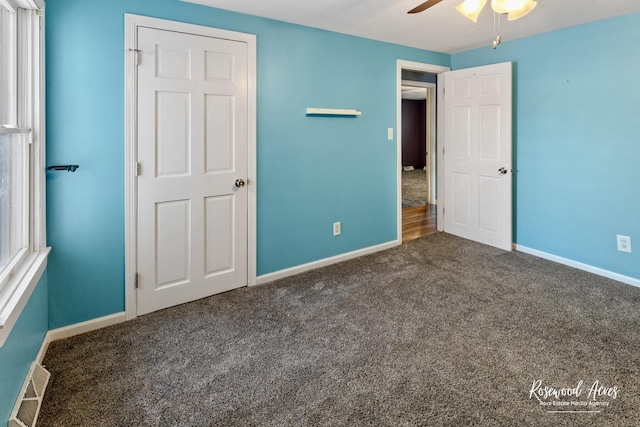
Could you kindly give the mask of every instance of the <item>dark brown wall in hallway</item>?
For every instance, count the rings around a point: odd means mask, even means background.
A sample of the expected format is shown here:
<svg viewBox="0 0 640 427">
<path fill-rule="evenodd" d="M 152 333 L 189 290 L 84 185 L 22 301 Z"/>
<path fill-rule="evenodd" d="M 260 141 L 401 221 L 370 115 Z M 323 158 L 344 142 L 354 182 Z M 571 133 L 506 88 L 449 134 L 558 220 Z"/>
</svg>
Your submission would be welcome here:
<svg viewBox="0 0 640 427">
<path fill-rule="evenodd" d="M 425 167 L 426 155 L 426 100 L 408 100 L 402 99 L 402 166 L 414 166 L 416 169 Z"/>
</svg>

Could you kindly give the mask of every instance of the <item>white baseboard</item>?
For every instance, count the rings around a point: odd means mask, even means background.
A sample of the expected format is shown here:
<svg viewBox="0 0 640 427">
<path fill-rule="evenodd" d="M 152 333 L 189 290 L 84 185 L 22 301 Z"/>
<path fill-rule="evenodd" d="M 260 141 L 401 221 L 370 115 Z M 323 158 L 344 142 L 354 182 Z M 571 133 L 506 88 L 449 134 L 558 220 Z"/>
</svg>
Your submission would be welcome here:
<svg viewBox="0 0 640 427">
<path fill-rule="evenodd" d="M 47 332 L 37 356 L 35 360 L 41 365 L 49 345 L 51 342 L 81 334 L 124 322 L 125 320 L 125 312 L 114 314 L 63 327 L 51 330 Z"/>
<path fill-rule="evenodd" d="M 315 269 L 369 254 L 392 248 L 400 245 L 402 241 L 396 240 L 373 246 L 350 252 L 319 260 L 293 267 L 262 275 L 256 278 L 256 285 L 264 284 L 276 280 Z"/>
<path fill-rule="evenodd" d="M 558 263 L 598 275 L 637 287 L 640 287 L 640 279 L 638 279 L 586 264 L 530 248 L 520 245 L 514 244 L 514 250 L 532 255 Z"/>
</svg>

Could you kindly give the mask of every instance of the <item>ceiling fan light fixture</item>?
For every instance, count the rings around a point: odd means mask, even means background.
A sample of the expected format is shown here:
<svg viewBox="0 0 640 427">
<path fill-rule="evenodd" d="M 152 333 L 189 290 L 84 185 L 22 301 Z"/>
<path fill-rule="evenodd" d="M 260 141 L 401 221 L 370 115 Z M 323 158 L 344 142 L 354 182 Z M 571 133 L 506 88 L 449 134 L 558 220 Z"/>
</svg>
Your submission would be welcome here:
<svg viewBox="0 0 640 427">
<path fill-rule="evenodd" d="M 480 13 L 486 4 L 487 0 L 463 0 L 465 1 L 455 8 L 462 14 L 466 17 L 476 23 Z"/>
<path fill-rule="evenodd" d="M 491 0 L 491 6 L 494 11 L 501 14 L 507 14 L 522 9 L 529 0 Z"/>
<path fill-rule="evenodd" d="M 526 15 L 530 12 L 537 6 L 537 2 L 534 0 L 526 0 L 522 8 L 508 13 L 508 20 L 511 21 L 516 20 Z"/>
</svg>

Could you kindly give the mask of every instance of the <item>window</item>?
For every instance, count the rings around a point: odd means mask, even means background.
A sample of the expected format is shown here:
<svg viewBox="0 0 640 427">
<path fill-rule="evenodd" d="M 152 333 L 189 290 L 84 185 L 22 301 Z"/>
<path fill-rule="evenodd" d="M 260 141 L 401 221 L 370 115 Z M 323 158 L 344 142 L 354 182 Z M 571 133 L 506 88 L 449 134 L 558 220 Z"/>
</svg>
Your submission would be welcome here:
<svg viewBox="0 0 640 427">
<path fill-rule="evenodd" d="M 17 119 L 17 42 L 16 33 L 17 13 L 4 8 L 0 8 L 0 90 L 5 95 L 0 105 L 0 124 L 3 128 L 0 134 L 0 290 L 6 283 L 12 266 L 19 262 L 26 251 L 26 243 L 22 232 L 25 228 L 24 217 L 29 207 L 24 205 L 24 186 L 28 184 L 28 176 L 24 175 L 27 157 L 25 150 L 26 144 L 24 129 L 19 129 Z"/>
<path fill-rule="evenodd" d="M 42 66 L 43 62 L 42 0 L 0 0 L 0 346 L 4 343 L 42 273 L 46 264 L 47 250 L 44 237 L 44 131 L 42 110 L 44 106 Z"/>
</svg>

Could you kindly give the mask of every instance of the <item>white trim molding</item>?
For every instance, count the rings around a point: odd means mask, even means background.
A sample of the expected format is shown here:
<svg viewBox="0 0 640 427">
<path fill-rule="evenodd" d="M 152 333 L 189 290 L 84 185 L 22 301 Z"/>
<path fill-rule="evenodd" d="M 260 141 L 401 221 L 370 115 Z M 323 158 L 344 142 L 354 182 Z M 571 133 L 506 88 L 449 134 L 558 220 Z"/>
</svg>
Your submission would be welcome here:
<svg viewBox="0 0 640 427">
<path fill-rule="evenodd" d="M 351 259 L 399 246 L 401 242 L 396 240 L 369 247 L 323 259 L 262 275 L 257 277 L 256 284 L 260 285 L 308 271 L 345 261 Z"/>
<path fill-rule="evenodd" d="M 19 8 L 30 9 L 44 9 L 45 5 L 45 4 L 44 0 L 14 0 L 14 2 Z M 11 4 L 11 0 L 7 1 Z"/>
<path fill-rule="evenodd" d="M 402 70 L 408 70 L 434 74 L 438 74 L 450 71 L 450 67 L 404 60 L 397 60 L 396 86 L 397 90 L 397 101 L 396 138 L 397 162 L 397 238 L 400 245 L 402 238 L 402 177 L 401 173 L 402 167 Z M 436 121 L 436 146 L 438 141 L 444 141 L 443 134 L 443 124 L 444 116 L 442 112 L 444 109 L 440 107 L 442 100 L 441 91 L 437 90 L 442 81 L 436 83 L 436 112 L 437 116 Z M 437 168 L 438 172 L 436 181 L 438 198 L 442 199 L 443 191 L 443 177 L 440 171 L 443 169 L 439 166 Z M 443 219 L 441 213 L 441 209 L 438 209 L 437 218 L 437 227 L 439 231 L 443 231 Z M 443 160 L 439 149 L 436 158 L 437 165 L 444 165 Z"/>
<path fill-rule="evenodd" d="M 17 10 L 16 33 L 16 50 L 18 59 L 14 65 L 17 72 L 17 85 L 16 123 L 22 130 L 11 127 L 3 127 L 3 133 L 21 132 L 28 129 L 29 144 L 28 165 L 23 175 L 27 188 L 23 197 L 24 202 L 25 240 L 25 248 L 14 257 L 14 262 L 3 270 L 4 279 L 0 284 L 0 348 L 4 344 L 45 270 L 50 249 L 46 247 L 45 182 L 45 117 L 44 20 L 39 10 L 33 9 L 42 6 L 44 2 L 1 0 L 0 7 L 10 6 L 10 10 Z"/>
<path fill-rule="evenodd" d="M 0 348 L 5 343 L 19 317 L 39 282 L 47 266 L 47 258 L 51 248 L 46 248 L 37 253 L 34 253 L 23 263 L 21 268 L 16 273 L 17 278 L 19 284 L 9 298 L 3 302 L 0 308 Z"/>
<path fill-rule="evenodd" d="M 45 356 L 49 346 L 52 342 L 100 329 L 124 322 L 126 318 L 124 311 L 110 315 L 59 328 L 48 331 L 42 343 L 39 351 L 36 357 L 35 361 L 42 365 Z"/>
<path fill-rule="evenodd" d="M 185 23 L 130 14 L 125 14 L 125 31 L 124 44 L 125 66 L 125 219 L 125 312 L 127 321 L 137 316 L 137 307 L 135 283 L 135 277 L 137 270 L 137 189 L 135 173 L 137 158 L 137 107 L 136 103 L 137 79 L 135 60 L 137 45 L 138 26 L 246 42 L 248 50 L 248 173 L 247 179 L 248 203 L 248 254 L 247 282 L 249 286 L 256 284 L 257 258 L 256 240 L 257 233 L 256 207 L 257 203 L 257 174 L 256 170 L 257 112 L 257 39 L 256 35 Z"/>
<path fill-rule="evenodd" d="M 581 270 L 591 273 L 614 280 L 637 287 L 640 287 L 640 279 L 638 279 L 586 264 L 573 260 L 548 253 L 520 245 L 514 244 L 513 246 L 514 250 L 541 258 Z"/>
</svg>

